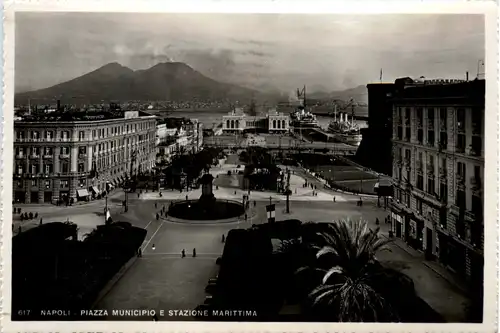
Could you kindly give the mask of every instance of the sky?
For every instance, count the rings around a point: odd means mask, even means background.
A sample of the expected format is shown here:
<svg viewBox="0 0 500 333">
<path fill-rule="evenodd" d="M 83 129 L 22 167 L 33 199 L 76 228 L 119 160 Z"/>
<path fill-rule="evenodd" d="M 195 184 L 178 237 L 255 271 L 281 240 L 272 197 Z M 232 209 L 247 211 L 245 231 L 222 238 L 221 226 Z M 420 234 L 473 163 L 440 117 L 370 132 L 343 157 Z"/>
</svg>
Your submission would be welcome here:
<svg viewBox="0 0 500 333">
<path fill-rule="evenodd" d="M 52 13 L 16 13 L 15 76 L 16 92 L 45 88 L 77 77 L 111 62 L 117 62 L 134 70 L 148 68 L 160 62 L 173 61 L 184 62 L 207 76 L 220 81 L 233 83 L 265 91 L 290 91 L 305 84 L 309 91 L 333 91 L 346 89 L 379 81 L 382 68 L 383 80 L 389 82 L 399 77 L 464 78 L 466 70 L 474 78 L 485 52 L 484 19 L 482 15 L 448 14 L 337 15 L 243 14 Z"/>
</svg>

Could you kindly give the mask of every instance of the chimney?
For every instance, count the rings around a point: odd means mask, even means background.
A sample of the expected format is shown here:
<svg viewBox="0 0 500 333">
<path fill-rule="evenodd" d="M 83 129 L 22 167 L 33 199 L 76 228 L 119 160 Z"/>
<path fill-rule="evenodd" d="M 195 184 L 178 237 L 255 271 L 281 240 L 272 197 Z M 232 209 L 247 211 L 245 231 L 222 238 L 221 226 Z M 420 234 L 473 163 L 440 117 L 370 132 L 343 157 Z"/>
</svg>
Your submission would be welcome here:
<svg viewBox="0 0 500 333">
<path fill-rule="evenodd" d="M 61 107 L 61 102 L 58 98 L 57 102 L 57 106 L 56 110 L 59 111 L 60 111 Z"/>
<path fill-rule="evenodd" d="M 469 73 L 467 70 L 466 75 L 466 81 L 469 81 Z"/>
</svg>

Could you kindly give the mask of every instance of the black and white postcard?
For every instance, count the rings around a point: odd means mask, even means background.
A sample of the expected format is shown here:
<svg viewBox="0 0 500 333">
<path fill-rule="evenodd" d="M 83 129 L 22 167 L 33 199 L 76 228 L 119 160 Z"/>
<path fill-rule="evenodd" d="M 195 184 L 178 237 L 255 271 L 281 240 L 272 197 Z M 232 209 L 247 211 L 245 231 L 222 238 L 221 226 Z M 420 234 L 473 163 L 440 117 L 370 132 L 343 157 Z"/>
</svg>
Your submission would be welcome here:
<svg viewBox="0 0 500 333">
<path fill-rule="evenodd" d="M 494 332 L 497 315 L 497 139 L 498 73 L 496 9 L 493 3 L 435 4 L 387 4 L 375 2 L 214 2 L 117 2 L 43 2 L 12 3 L 5 6 L 2 178 L 2 330 L 6 332 L 180 332 L 283 332 Z"/>
</svg>

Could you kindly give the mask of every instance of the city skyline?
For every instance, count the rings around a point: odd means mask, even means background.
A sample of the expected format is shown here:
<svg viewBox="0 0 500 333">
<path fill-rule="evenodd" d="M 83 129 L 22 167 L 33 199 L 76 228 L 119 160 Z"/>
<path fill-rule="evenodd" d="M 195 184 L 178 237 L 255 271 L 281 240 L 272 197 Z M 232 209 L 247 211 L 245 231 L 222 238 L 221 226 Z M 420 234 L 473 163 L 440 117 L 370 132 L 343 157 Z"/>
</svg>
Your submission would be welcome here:
<svg viewBox="0 0 500 333">
<path fill-rule="evenodd" d="M 173 14 L 81 13 L 16 13 L 16 72 L 15 81 L 16 93 L 48 87 L 80 76 L 110 62 L 117 62 L 134 70 L 145 69 L 160 62 L 177 61 L 186 63 L 203 74 L 220 81 L 233 83 L 265 91 L 274 90 L 288 92 L 298 85 L 307 84 L 311 91 L 331 91 L 351 88 L 371 82 L 379 82 L 381 68 L 384 82 L 404 76 L 439 78 L 464 78 L 467 70 L 473 78 L 478 70 L 478 62 L 484 59 L 484 17 L 480 15 L 451 14 L 443 15 L 406 14 L 402 15 L 316 15 L 311 19 L 312 15 L 242 14 Z"/>
</svg>

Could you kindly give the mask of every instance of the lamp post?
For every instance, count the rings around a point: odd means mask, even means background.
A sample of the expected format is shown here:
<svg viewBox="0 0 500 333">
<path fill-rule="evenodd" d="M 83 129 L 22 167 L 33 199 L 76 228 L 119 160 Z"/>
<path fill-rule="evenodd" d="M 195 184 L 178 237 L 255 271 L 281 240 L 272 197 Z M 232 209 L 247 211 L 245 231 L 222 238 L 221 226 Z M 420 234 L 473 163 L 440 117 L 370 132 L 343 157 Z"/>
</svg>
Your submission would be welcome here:
<svg viewBox="0 0 500 333">
<path fill-rule="evenodd" d="M 107 224 L 107 220 L 108 208 L 108 196 L 106 192 L 105 199 L 105 206 L 104 213 L 105 225 Z"/>
</svg>

